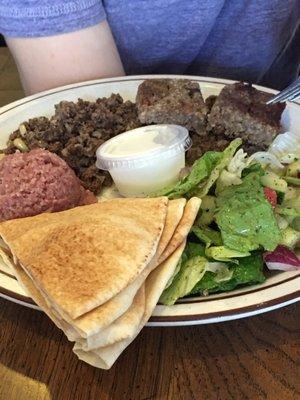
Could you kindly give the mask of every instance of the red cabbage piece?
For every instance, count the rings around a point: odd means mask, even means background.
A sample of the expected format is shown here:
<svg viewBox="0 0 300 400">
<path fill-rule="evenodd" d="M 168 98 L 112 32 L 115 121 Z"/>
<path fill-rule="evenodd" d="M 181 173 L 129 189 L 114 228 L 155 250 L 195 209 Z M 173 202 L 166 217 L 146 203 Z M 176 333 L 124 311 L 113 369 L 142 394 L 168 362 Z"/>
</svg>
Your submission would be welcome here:
<svg viewBox="0 0 300 400">
<path fill-rule="evenodd" d="M 273 252 L 266 252 L 263 257 L 268 269 L 273 270 L 278 270 L 287 271 L 296 270 L 300 268 L 300 259 L 292 250 L 287 247 L 279 244 Z"/>
</svg>

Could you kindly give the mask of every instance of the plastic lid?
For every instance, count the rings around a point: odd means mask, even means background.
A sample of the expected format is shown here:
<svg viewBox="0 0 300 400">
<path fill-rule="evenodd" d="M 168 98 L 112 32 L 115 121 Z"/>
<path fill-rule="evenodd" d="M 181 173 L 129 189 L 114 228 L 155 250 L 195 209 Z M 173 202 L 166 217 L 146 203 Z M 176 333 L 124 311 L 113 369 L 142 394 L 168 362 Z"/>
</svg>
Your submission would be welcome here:
<svg viewBox="0 0 300 400">
<path fill-rule="evenodd" d="M 99 169 L 108 170 L 115 168 L 127 167 L 127 169 L 141 167 L 153 162 L 154 159 L 164 157 L 173 157 L 180 153 L 184 152 L 190 148 L 192 144 L 187 128 L 177 125 L 151 125 L 132 130 L 118 135 L 102 144 L 97 150 L 96 154 L 97 158 L 96 165 Z"/>
</svg>

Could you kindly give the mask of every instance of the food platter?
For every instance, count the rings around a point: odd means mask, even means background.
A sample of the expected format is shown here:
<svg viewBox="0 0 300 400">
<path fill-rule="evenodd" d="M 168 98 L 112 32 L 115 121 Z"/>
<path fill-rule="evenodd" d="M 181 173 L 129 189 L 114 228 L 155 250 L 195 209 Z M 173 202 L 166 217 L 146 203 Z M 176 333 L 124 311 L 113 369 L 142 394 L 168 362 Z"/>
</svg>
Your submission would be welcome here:
<svg viewBox="0 0 300 400">
<path fill-rule="evenodd" d="M 298 271 L 290 271 L 288 272 L 281 272 L 271 276 L 262 284 L 207 297 L 193 297 L 181 300 L 172 306 L 157 306 L 147 326 L 172 326 L 202 324 L 218 322 L 250 316 L 288 305 L 299 300 L 300 275 Z M 77 84 L 55 89 L 29 97 L 8 105 L 0 109 L 0 146 L 5 147 L 9 135 L 20 123 L 30 118 L 43 115 L 48 116 L 53 114 L 54 105 L 63 100 L 75 101 L 79 98 L 86 100 L 94 100 L 99 97 L 109 96 L 113 93 L 120 93 L 124 99 L 134 101 L 138 85 L 145 79 L 159 76 L 138 76 L 94 81 Z M 16 303 L 39 310 L 38 306 L 28 297 L 15 278 L 9 268 L 0 264 L 0 296 Z M 289 130 L 298 134 L 300 139 L 300 105 L 294 103 L 288 105 L 282 116 L 282 125 L 285 130 Z M 232 81 L 200 77 L 181 77 L 186 78 L 199 82 L 204 98 L 213 95 L 217 95 L 225 84 L 232 83 Z M 260 90 L 272 93 L 272 89 L 260 88 Z M 158 77 L 167 78 L 171 77 L 164 75 Z"/>
</svg>

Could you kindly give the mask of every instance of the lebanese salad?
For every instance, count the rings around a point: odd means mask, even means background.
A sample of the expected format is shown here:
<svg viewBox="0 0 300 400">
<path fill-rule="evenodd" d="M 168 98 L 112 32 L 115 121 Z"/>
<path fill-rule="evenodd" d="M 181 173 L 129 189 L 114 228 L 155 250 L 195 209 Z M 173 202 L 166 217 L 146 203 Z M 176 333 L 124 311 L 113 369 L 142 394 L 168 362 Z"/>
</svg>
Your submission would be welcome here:
<svg viewBox="0 0 300 400">
<path fill-rule="evenodd" d="M 296 134 L 288 132 L 278 135 L 266 152 L 257 152 L 250 156 L 241 149 L 242 139 L 234 139 L 223 152 L 208 151 L 192 165 L 179 182 L 154 194 L 156 196 L 167 195 L 170 199 L 197 196 L 202 199 L 200 212 L 190 234 L 183 254 L 172 277 L 161 296 L 160 302 L 166 305 L 173 305 L 179 298 L 195 295 L 208 295 L 212 293 L 229 291 L 241 286 L 263 283 L 266 279 L 266 270 L 294 270 L 300 268 L 300 261 L 296 253 L 300 243 L 300 141 Z"/>
</svg>

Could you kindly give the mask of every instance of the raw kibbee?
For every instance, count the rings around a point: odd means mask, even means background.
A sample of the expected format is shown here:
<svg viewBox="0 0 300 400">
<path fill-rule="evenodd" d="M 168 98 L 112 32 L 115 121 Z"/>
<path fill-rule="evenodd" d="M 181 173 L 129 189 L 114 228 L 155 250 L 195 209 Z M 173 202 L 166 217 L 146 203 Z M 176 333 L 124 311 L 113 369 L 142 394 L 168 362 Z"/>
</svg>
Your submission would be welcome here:
<svg viewBox="0 0 300 400">
<path fill-rule="evenodd" d="M 200 135 L 205 135 L 206 114 L 207 110 L 201 92 L 200 88 L 198 83 L 184 79 L 147 79 L 139 86 L 136 98 L 136 103 L 138 111 L 138 116 L 141 123 L 146 124 L 176 124 L 184 126 L 191 131 L 193 131 Z"/>
<path fill-rule="evenodd" d="M 96 203 L 98 199 L 89 191 L 84 189 L 79 180 L 69 166 L 60 158 L 55 154 L 42 149 L 36 149 L 29 152 L 23 153 L 17 152 L 13 154 L 5 156 L 0 162 L 0 221 L 33 216 L 45 212 L 55 212 L 69 209 L 81 205 Z"/>
<path fill-rule="evenodd" d="M 284 104 L 265 105 L 272 95 L 259 91 L 249 84 L 245 84 L 241 82 L 231 85 L 226 85 L 221 92 L 215 101 L 208 116 L 208 124 L 207 128 L 208 132 L 218 135 L 224 135 L 230 139 L 239 137 L 242 138 L 245 144 L 251 147 L 255 146 L 256 150 L 263 150 L 267 148 L 275 137 L 280 131 L 280 123 L 281 115 L 285 107 Z"/>
</svg>

